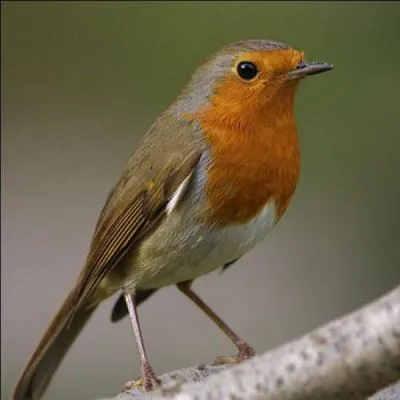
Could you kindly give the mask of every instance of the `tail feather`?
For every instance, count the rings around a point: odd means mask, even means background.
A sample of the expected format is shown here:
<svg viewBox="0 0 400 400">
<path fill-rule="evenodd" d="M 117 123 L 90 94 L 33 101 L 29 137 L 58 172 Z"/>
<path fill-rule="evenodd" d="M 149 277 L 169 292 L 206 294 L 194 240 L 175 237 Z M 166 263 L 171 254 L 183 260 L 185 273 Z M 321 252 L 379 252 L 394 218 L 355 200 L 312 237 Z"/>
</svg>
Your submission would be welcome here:
<svg viewBox="0 0 400 400">
<path fill-rule="evenodd" d="M 52 321 L 24 370 L 16 386 L 13 396 L 13 400 L 39 400 L 43 395 L 67 352 L 99 304 L 91 304 L 87 302 L 80 305 L 76 310 L 76 292 L 74 289 L 69 295 Z M 121 295 L 114 306 L 112 314 L 112 321 L 115 322 L 123 318 L 128 312 L 123 295 Z M 150 289 L 148 290 L 138 291 L 136 300 L 138 305 L 142 303 L 154 293 L 157 289 Z"/>
<path fill-rule="evenodd" d="M 93 305 L 89 308 L 87 304 L 81 304 L 76 311 L 73 306 L 76 299 L 74 290 L 72 291 L 67 298 L 54 318 L 24 370 L 13 394 L 13 400 L 38 400 L 42 396 L 65 355 L 72 344 L 97 307 L 97 305 Z"/>
</svg>

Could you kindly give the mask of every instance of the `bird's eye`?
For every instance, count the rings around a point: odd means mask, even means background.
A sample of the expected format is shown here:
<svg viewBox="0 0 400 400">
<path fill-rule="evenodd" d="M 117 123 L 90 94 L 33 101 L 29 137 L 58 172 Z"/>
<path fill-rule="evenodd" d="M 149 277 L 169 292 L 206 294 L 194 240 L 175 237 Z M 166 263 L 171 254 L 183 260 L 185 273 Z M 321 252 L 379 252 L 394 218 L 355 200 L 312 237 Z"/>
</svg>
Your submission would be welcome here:
<svg viewBox="0 0 400 400">
<path fill-rule="evenodd" d="M 305 68 L 307 65 L 308 64 L 304 61 L 302 61 L 298 64 L 297 64 L 296 68 L 297 70 Z"/>
<path fill-rule="evenodd" d="M 240 77 L 244 80 L 248 81 L 252 80 L 257 76 L 259 71 L 258 70 L 257 66 L 252 62 L 246 61 L 242 61 L 244 62 L 240 62 L 237 66 L 237 72 Z"/>
</svg>

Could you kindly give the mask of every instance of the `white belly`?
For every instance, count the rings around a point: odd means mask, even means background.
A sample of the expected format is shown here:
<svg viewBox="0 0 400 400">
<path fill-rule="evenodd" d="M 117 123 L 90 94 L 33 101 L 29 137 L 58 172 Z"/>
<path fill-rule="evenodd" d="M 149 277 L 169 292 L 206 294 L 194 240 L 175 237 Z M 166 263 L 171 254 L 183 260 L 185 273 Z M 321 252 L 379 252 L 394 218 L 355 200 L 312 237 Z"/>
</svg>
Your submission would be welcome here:
<svg viewBox="0 0 400 400">
<path fill-rule="evenodd" d="M 146 289 L 163 287 L 187 280 L 191 280 L 221 267 L 230 262 L 239 258 L 265 237 L 268 232 L 274 225 L 276 221 L 275 204 L 271 201 L 265 207 L 260 214 L 244 226 L 240 225 L 221 228 L 213 228 L 203 225 L 199 225 L 195 210 L 191 209 L 188 213 L 182 212 L 169 214 L 165 221 L 142 243 L 131 261 L 133 265 L 131 278 L 125 287 L 129 291 L 138 288 Z"/>
</svg>

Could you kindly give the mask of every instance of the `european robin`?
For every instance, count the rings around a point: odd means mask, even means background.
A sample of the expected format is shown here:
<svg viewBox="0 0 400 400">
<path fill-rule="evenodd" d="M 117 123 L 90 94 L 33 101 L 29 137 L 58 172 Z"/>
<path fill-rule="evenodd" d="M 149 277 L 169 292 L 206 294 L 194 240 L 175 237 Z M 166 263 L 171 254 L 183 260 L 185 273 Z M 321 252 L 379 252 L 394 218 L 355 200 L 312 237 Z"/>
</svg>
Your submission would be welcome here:
<svg viewBox="0 0 400 400">
<path fill-rule="evenodd" d="M 74 287 L 52 321 L 24 370 L 13 395 L 14 400 L 39 400 L 69 348 L 100 303 L 118 291 L 123 291 L 112 312 L 112 321 L 117 321 L 129 313 L 140 358 L 142 383 L 146 391 L 155 388 L 159 383 L 147 357 L 137 314 L 137 306 L 162 287 L 174 285 L 214 321 L 239 349 L 236 356 L 219 358 L 218 362 L 239 362 L 254 355 L 254 350 L 218 317 L 191 288 L 194 279 L 219 268 L 226 268 L 257 244 L 279 220 L 287 208 L 298 182 L 300 165 L 300 153 L 294 113 L 294 98 L 300 80 L 307 76 L 330 70 L 332 65 L 322 62 L 309 62 L 304 59 L 304 53 L 284 44 L 267 40 L 249 40 L 230 44 L 214 54 L 197 69 L 188 84 L 177 98 L 157 119 L 147 132 L 130 158 L 109 195 L 96 225 L 87 259 Z"/>
</svg>

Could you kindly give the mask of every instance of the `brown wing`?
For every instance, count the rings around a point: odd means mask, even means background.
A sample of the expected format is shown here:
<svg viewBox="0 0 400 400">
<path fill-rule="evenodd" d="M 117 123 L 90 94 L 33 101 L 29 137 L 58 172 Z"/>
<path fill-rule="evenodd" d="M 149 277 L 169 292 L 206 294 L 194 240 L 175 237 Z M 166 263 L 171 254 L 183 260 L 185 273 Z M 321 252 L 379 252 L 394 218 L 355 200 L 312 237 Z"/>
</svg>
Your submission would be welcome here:
<svg viewBox="0 0 400 400">
<path fill-rule="evenodd" d="M 85 265 L 76 284 L 52 321 L 22 374 L 13 396 L 13 400 L 37 399 L 41 397 L 66 353 L 93 312 L 104 294 L 98 291 L 100 282 L 116 267 L 121 259 L 133 246 L 137 245 L 150 230 L 161 221 L 168 210 L 167 205 L 176 204 L 175 199 L 186 194 L 190 187 L 192 173 L 198 162 L 202 151 L 206 148 L 199 131 L 190 122 L 181 118 L 174 111 L 163 113 L 144 136 L 125 166 L 119 179 L 109 195 L 97 222 L 90 249 Z M 175 197 L 175 192 L 181 194 Z M 170 198 L 175 200 L 169 203 Z"/>
<path fill-rule="evenodd" d="M 131 247 L 162 219 L 165 214 L 166 206 L 173 195 L 183 181 L 191 175 L 199 160 L 201 153 L 193 150 L 189 155 L 177 164 L 174 160 L 145 184 L 142 190 L 138 193 L 137 188 L 127 185 L 128 189 L 111 197 L 113 206 L 109 206 L 110 198 L 102 212 L 94 234 L 91 247 L 86 264 L 78 280 L 76 292 L 75 310 L 89 297 L 107 274 L 112 270 Z"/>
</svg>

